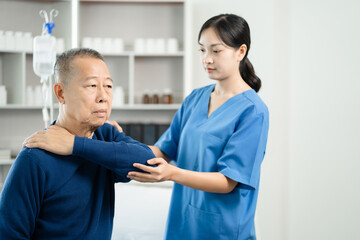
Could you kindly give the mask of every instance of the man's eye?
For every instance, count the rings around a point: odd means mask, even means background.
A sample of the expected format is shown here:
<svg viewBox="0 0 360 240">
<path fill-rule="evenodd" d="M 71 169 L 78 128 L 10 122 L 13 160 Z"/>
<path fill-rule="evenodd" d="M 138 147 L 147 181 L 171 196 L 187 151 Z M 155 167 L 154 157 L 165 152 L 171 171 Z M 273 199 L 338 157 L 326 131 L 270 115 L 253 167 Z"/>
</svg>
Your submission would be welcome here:
<svg viewBox="0 0 360 240">
<path fill-rule="evenodd" d="M 213 50 L 214 53 L 219 53 L 221 51 L 219 50 Z"/>
<path fill-rule="evenodd" d="M 106 85 L 107 88 L 112 89 L 114 87 L 111 85 Z"/>
</svg>

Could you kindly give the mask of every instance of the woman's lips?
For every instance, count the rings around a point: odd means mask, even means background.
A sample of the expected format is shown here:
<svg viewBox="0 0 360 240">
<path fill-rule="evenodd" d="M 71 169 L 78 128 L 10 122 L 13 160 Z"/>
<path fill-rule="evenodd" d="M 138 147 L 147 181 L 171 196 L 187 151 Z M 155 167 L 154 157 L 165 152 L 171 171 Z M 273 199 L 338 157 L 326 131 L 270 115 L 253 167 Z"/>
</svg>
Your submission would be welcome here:
<svg viewBox="0 0 360 240">
<path fill-rule="evenodd" d="M 206 68 L 206 69 L 208 73 L 211 73 L 215 70 L 211 68 L 210 68 Z"/>
</svg>

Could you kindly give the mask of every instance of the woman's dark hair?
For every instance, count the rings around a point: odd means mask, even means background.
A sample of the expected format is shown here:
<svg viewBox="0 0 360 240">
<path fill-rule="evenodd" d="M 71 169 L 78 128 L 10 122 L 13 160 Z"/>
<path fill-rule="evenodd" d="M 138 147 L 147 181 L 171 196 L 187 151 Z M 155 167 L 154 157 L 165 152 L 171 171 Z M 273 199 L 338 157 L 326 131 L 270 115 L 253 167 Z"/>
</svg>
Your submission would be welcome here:
<svg viewBox="0 0 360 240">
<path fill-rule="evenodd" d="M 239 69 L 241 76 L 247 84 L 257 92 L 258 92 L 261 87 L 261 82 L 260 78 L 256 75 L 253 67 L 247 56 L 250 49 L 250 45 L 251 41 L 250 36 L 250 30 L 248 24 L 245 19 L 239 16 L 232 14 L 221 14 L 211 18 L 204 23 L 199 33 L 198 37 L 198 41 L 200 41 L 200 38 L 203 31 L 209 28 L 213 28 L 215 32 L 226 45 L 231 47 L 235 49 L 239 49 L 241 45 L 245 44 L 247 47 L 247 51 L 244 58 L 240 63 Z"/>
</svg>

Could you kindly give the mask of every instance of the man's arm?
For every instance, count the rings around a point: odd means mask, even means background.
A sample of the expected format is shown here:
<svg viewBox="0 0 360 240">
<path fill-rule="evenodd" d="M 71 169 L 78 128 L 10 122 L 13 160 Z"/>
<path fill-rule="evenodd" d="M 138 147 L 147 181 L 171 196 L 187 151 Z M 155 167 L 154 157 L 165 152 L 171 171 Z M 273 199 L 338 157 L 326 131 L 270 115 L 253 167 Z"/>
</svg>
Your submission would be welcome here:
<svg viewBox="0 0 360 240">
<path fill-rule="evenodd" d="M 130 171 L 134 171 L 137 169 L 132 165 L 135 163 L 140 163 L 148 165 L 147 160 L 155 157 L 150 148 L 144 144 L 134 140 L 129 137 L 125 137 L 123 133 L 122 133 L 115 137 L 113 142 L 108 142 L 80 137 L 75 136 L 74 146 L 72 154 L 75 156 L 79 156 L 104 167 L 116 173 L 117 177 L 118 181 L 130 181 L 126 174 Z"/>
<path fill-rule="evenodd" d="M 119 181 L 129 181 L 130 179 L 126 177 L 128 172 L 136 170 L 133 166 L 133 163 L 138 163 L 147 164 L 146 161 L 155 157 L 155 156 L 149 147 L 124 135 L 124 133 L 118 131 L 112 127 L 102 128 L 105 130 L 101 132 L 108 141 L 97 140 L 74 136 L 65 129 L 58 126 L 49 126 L 46 130 L 38 131 L 23 142 L 24 146 L 31 148 L 39 148 L 61 155 L 72 155 L 81 157 L 100 165 L 116 173 L 120 177 Z"/>
<path fill-rule="evenodd" d="M 38 167 L 34 159 L 31 159 L 31 154 L 29 154 L 29 150 L 23 150 L 18 156 L 10 170 L 0 197 L 0 239 L 30 239 L 35 230 L 35 222 L 40 210 L 40 203 L 43 195 L 45 178 L 43 171 Z"/>
</svg>

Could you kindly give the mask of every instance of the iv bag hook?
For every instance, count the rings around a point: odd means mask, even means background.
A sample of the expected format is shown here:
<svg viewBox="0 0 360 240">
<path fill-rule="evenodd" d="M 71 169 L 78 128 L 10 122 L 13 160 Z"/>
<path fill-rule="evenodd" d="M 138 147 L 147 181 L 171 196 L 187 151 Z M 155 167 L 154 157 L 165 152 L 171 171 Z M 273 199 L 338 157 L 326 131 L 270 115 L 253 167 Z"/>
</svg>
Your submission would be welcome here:
<svg viewBox="0 0 360 240">
<path fill-rule="evenodd" d="M 50 22 L 53 22 L 53 18 L 57 17 L 59 12 L 58 10 L 54 9 L 53 8 L 50 12 Z"/>
<path fill-rule="evenodd" d="M 48 23 L 49 21 L 48 15 L 46 11 L 44 10 L 40 10 L 39 14 L 40 14 L 41 17 L 45 19 L 45 23 Z"/>
</svg>

